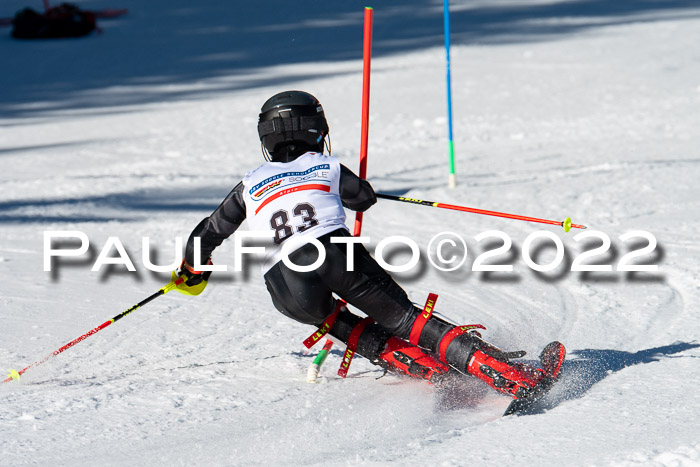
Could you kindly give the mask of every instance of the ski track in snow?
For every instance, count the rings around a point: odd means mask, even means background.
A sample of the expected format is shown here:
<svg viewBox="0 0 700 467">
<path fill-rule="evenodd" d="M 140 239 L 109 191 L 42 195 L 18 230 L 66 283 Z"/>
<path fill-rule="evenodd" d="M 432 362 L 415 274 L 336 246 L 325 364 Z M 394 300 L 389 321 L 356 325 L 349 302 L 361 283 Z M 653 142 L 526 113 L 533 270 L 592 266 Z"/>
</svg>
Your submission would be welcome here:
<svg viewBox="0 0 700 467">
<path fill-rule="evenodd" d="M 613 248 L 596 260 L 613 266 L 637 244 L 618 239 L 631 229 L 652 232 L 659 243 L 654 253 L 639 260 L 660 264 L 658 273 L 575 273 L 566 270 L 581 251 L 597 247 L 555 228 L 380 200 L 365 216 L 363 232 L 376 243 L 389 235 L 410 235 L 425 256 L 431 236 L 453 230 L 468 241 L 466 265 L 453 273 L 436 272 L 424 259 L 417 270 L 395 276 L 421 306 L 430 291 L 440 294 L 435 311 L 461 323 L 483 323 L 486 339 L 509 350 L 526 349 L 531 362 L 550 340 L 562 340 L 569 352 L 561 380 L 534 415 L 501 418 L 509 401 L 468 378 L 452 391 L 436 391 L 428 385 L 389 376 L 357 357 L 346 381 L 334 375 L 343 354 L 335 347 L 316 386 L 303 381 L 314 354 L 302 351 L 301 341 L 313 330 L 284 317 L 273 308 L 255 263 L 241 273 L 215 274 L 205 294 L 196 298 L 168 294 L 24 375 L 21 382 L 0 386 L 0 464 L 223 465 L 455 464 L 460 465 L 700 465 L 699 403 L 695 396 L 700 354 L 698 210 L 700 161 L 700 59 L 700 9 L 692 2 L 555 2 L 488 2 L 452 1 L 454 125 L 459 187 L 446 189 L 446 119 L 440 7 L 390 1 L 376 6 L 368 177 L 377 190 L 415 198 L 554 219 L 568 217 L 610 236 Z M 99 22 L 105 33 L 83 39 L 32 43 L 0 38 L 7 71 L 0 78 L 0 272 L 0 369 L 22 368 L 155 292 L 170 276 L 143 268 L 141 237 L 150 236 L 152 259 L 160 265 L 177 259 L 175 237 L 184 237 L 261 158 L 255 125 L 260 104 L 284 87 L 308 90 L 321 99 L 330 123 L 334 155 L 354 169 L 359 157 L 362 4 L 291 6 L 272 0 L 265 7 L 204 3 L 77 1 L 84 8 L 129 7 L 127 17 Z M 520 256 L 524 239 L 535 230 L 556 231 L 566 247 L 564 264 L 548 274 L 531 271 Z M 92 242 L 87 258 L 64 260 L 56 273 L 43 272 L 44 230 L 83 230 Z M 514 273 L 479 273 L 469 270 L 477 254 L 500 245 L 475 242 L 475 234 L 498 229 L 512 237 L 513 248 L 495 260 L 514 265 Z M 118 267 L 94 274 L 90 268 L 108 237 L 118 235 L 138 270 L 134 275 Z M 213 261 L 231 266 L 232 241 L 219 247 Z M 7 0 L 0 14 L 5 16 L 26 5 L 18 0 Z M 542 264 L 552 259 L 554 249 L 542 247 L 538 257 Z"/>
</svg>

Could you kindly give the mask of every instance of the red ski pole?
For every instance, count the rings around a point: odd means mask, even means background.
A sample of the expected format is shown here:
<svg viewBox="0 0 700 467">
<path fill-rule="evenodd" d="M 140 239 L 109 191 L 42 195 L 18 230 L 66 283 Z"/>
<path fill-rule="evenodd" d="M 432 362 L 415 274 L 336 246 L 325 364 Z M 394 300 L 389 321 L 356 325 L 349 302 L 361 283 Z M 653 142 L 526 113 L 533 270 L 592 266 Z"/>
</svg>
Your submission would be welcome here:
<svg viewBox="0 0 700 467">
<path fill-rule="evenodd" d="M 77 338 L 61 347 L 45 357 L 41 360 L 34 363 L 19 371 L 14 370 L 10 370 L 10 375 L 2 382 L 5 383 L 13 380 L 19 380 L 20 376 L 25 373 L 28 369 L 35 367 L 45 362 L 51 358 L 59 354 L 100 331 L 158 297 L 174 289 L 186 279 L 179 278 L 170 282 L 155 293 L 128 309 Z"/>
<path fill-rule="evenodd" d="M 556 221 L 505 213 L 501 212 L 484 210 L 475 208 L 447 204 L 437 202 L 420 200 L 416 199 L 385 194 L 381 193 L 377 193 L 377 197 L 379 198 L 416 204 L 427 206 L 473 213 L 492 216 L 508 218 L 518 220 L 562 226 L 567 233 L 571 228 L 586 229 L 585 225 L 572 224 L 571 219 L 567 217 L 564 221 Z"/>
</svg>

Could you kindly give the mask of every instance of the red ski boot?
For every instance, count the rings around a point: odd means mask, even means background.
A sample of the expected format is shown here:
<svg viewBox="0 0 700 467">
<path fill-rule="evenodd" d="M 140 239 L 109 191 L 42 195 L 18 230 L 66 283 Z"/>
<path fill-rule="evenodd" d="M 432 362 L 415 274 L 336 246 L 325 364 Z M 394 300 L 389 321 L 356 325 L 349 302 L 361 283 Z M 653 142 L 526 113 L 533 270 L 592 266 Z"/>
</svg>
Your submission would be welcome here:
<svg viewBox="0 0 700 467">
<path fill-rule="evenodd" d="M 496 390 L 517 399 L 527 396 L 534 387 L 539 383 L 546 374 L 544 370 L 519 363 L 512 363 L 507 360 L 508 354 L 503 353 L 499 350 L 491 347 L 484 347 L 473 352 L 469 360 L 467 368 L 468 373 L 480 379 Z"/>
<path fill-rule="evenodd" d="M 427 351 L 394 336 L 390 338 L 386 343 L 386 347 L 375 363 L 392 372 L 406 375 L 415 378 L 427 380 L 430 384 L 436 384 L 449 372 L 449 366 L 441 362 Z"/>
</svg>

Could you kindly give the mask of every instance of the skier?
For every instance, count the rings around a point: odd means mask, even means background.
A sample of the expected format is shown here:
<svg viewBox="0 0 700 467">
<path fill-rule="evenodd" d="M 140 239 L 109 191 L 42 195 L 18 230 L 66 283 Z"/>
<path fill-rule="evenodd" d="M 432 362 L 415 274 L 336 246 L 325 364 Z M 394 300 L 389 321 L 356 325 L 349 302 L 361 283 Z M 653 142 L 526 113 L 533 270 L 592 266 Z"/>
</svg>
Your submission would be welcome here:
<svg viewBox="0 0 700 467">
<path fill-rule="evenodd" d="M 258 131 L 266 162 L 244 176 L 212 214 L 197 225 L 188 239 L 185 257 L 178 272 L 187 287 L 203 287 L 211 273 L 194 270 L 195 238 L 200 237 L 199 257 L 211 264 L 211 253 L 247 219 L 250 230 L 272 232 L 272 245 L 267 247 L 262 266 L 266 285 L 275 307 L 285 315 L 299 322 L 320 327 L 313 337 L 318 340 L 325 332 L 349 345 L 343 364 L 345 371 L 354 352 L 389 370 L 441 384 L 451 367 L 461 373 L 474 375 L 495 389 L 516 399 L 527 396 L 547 374 L 545 370 L 509 361 L 523 356 L 526 352 L 504 352 L 483 341 L 476 330 L 481 325 L 457 326 L 431 314 L 433 301 L 427 303 L 425 309 L 414 306 L 403 289 L 375 261 L 361 244 L 346 244 L 352 238 L 345 224 L 345 208 L 363 212 L 377 202 L 372 185 L 358 177 L 330 154 L 329 129 L 322 106 L 313 95 L 299 91 L 286 91 L 273 96 L 264 103 L 259 114 Z M 281 262 L 283 243 L 291 238 L 319 241 L 327 254 L 322 264 L 313 271 L 297 272 Z M 299 266 L 313 265 L 320 252 L 313 243 L 298 244 L 289 256 L 290 261 Z M 346 301 L 369 316 L 363 319 L 346 310 Z M 543 362 L 548 365 L 561 364 L 562 355 L 556 354 L 554 363 Z M 348 255 L 353 261 L 352 271 L 348 266 Z M 329 155 L 322 154 L 327 147 Z"/>
</svg>

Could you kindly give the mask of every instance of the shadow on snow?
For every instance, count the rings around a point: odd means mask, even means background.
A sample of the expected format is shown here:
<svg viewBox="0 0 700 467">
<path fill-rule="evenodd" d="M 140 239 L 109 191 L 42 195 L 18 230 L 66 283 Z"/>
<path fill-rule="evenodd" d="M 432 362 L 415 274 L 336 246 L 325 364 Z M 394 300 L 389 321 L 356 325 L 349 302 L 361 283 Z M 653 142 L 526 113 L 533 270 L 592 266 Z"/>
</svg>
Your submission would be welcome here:
<svg viewBox="0 0 700 467">
<path fill-rule="evenodd" d="M 169 190 L 154 192 L 154 190 L 143 190 L 105 195 L 52 199 L 29 199 L 0 202 L 0 224 L 104 222 L 112 221 L 131 222 L 139 222 L 156 214 L 188 211 L 199 212 L 204 216 L 213 211 L 231 188 L 209 187 L 200 191 L 198 197 L 194 200 L 185 193 Z M 64 212 L 46 214 L 46 208 L 54 208 Z"/>
<path fill-rule="evenodd" d="M 4 118 L 35 117 L 63 110 L 85 111 L 106 106 L 123 106 L 195 98 L 208 94 L 269 86 L 287 86 L 300 80 L 345 73 L 325 66 L 334 62 L 362 59 L 363 2 L 347 2 L 267 0 L 263 9 L 258 3 L 177 0 L 144 2 L 133 0 L 93 0 L 80 3 L 83 8 L 96 9 L 115 6 L 129 8 L 128 16 L 99 22 L 105 33 L 81 39 L 35 41 L 16 41 L 8 33 L 0 36 L 0 52 L 6 73 L 0 74 L 0 113 Z M 700 15 L 700 5 L 688 0 L 620 0 L 613 2 L 602 0 L 575 0 L 564 2 L 521 4 L 482 1 L 452 0 L 451 5 L 451 36 L 453 44 L 508 44 L 550 40 L 596 28 L 622 24 L 689 18 Z M 377 57 L 443 46 L 442 1 L 414 2 L 384 0 L 376 5 L 373 33 L 373 55 Z M 12 0 L 4 2 L 0 16 L 9 16 L 32 1 Z M 307 63 L 312 68 L 281 72 L 270 66 Z M 353 72 L 361 72 L 359 62 Z"/>
<path fill-rule="evenodd" d="M 553 389 L 548 397 L 530 413 L 539 413 L 553 408 L 565 401 L 580 398 L 594 385 L 614 373 L 634 365 L 658 362 L 664 357 L 669 358 L 682 352 L 700 347 L 698 343 L 677 342 L 673 344 L 633 352 L 605 349 L 584 349 L 571 352 L 576 358 L 565 361 L 563 366 L 561 379 Z"/>
<path fill-rule="evenodd" d="M 634 365 L 656 362 L 682 352 L 700 347 L 699 343 L 678 343 L 632 352 L 607 349 L 587 349 L 572 351 L 571 358 L 564 362 L 560 379 L 547 396 L 522 414 L 540 414 L 557 406 L 563 402 L 583 397 L 594 385 L 614 373 Z M 476 408 L 482 404 L 482 400 L 494 392 L 475 378 L 454 378 L 437 392 L 437 405 L 440 410 L 456 410 Z"/>
</svg>

